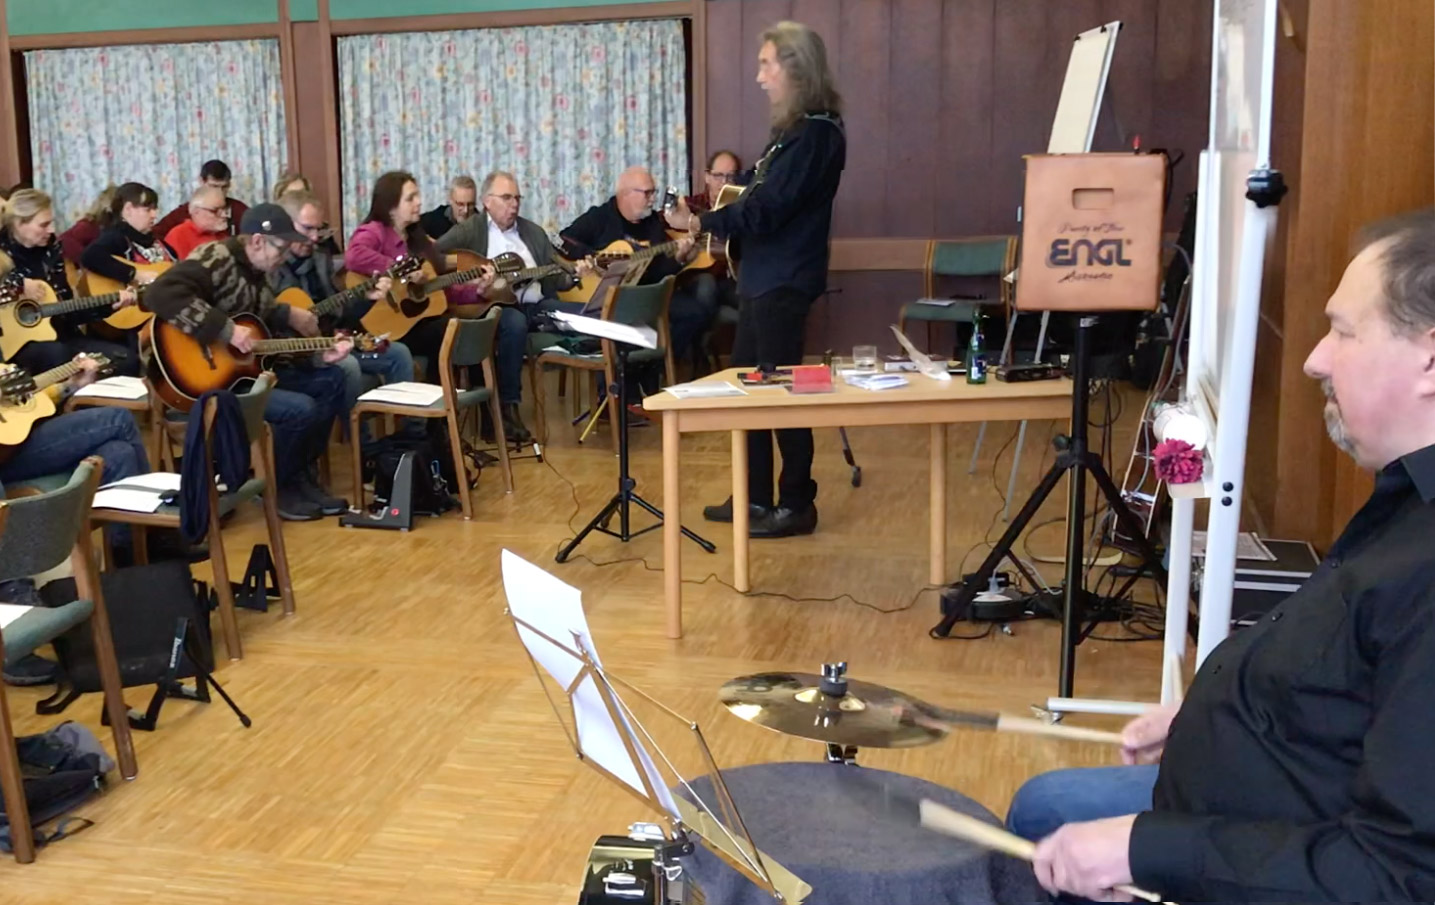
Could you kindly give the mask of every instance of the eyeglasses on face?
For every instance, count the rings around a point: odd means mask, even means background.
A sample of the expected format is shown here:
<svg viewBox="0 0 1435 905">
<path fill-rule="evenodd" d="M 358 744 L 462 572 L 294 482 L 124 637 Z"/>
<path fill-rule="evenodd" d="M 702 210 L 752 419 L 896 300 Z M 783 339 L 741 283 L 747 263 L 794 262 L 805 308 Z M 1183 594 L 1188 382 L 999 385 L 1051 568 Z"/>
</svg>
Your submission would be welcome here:
<svg viewBox="0 0 1435 905">
<path fill-rule="evenodd" d="M 196 210 L 201 210 L 209 213 L 222 219 L 229 219 L 231 216 L 230 210 L 226 207 L 212 208 L 200 206 Z"/>
<path fill-rule="evenodd" d="M 729 183 L 735 180 L 738 174 L 735 172 L 726 172 L 708 171 L 709 176 L 716 180 Z"/>
</svg>

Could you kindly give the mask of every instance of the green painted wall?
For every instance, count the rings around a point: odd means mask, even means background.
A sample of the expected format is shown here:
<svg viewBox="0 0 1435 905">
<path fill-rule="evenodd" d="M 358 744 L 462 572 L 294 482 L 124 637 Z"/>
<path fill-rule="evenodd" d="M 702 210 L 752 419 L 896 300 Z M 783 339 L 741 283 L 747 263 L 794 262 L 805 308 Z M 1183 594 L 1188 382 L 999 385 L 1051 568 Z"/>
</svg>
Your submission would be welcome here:
<svg viewBox="0 0 1435 905">
<path fill-rule="evenodd" d="M 278 0 L 170 0 L 158 3 L 153 0 L 8 0 L 5 4 L 10 33 L 16 35 L 123 30 L 151 27 L 192 27 L 237 25 L 278 21 Z M 657 0 L 331 0 L 331 15 L 337 19 L 374 18 L 567 7 L 595 7 L 624 2 L 661 2 Z M 317 21 L 318 0 L 290 0 L 291 17 L 297 21 Z"/>
<path fill-rule="evenodd" d="M 152 0 L 7 0 L 6 7 L 9 30 L 14 35 L 24 35 L 137 29 L 151 27 L 189 27 L 235 25 L 275 22 L 278 18 L 277 0 L 172 0 L 166 3 L 157 3 Z"/>
</svg>

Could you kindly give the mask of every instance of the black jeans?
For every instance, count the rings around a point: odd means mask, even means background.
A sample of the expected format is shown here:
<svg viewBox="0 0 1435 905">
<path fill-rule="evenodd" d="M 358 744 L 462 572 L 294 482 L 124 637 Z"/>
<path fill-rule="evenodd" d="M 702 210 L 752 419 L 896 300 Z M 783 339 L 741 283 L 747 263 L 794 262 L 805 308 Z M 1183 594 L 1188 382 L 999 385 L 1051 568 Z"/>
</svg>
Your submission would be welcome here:
<svg viewBox="0 0 1435 905">
<path fill-rule="evenodd" d="M 731 360 L 733 366 L 750 367 L 762 365 L 789 366 L 801 364 L 806 320 L 813 298 L 805 293 L 783 288 L 755 297 L 740 296 L 738 321 Z M 775 430 L 778 447 L 782 456 L 782 467 L 778 483 L 777 505 L 784 508 L 803 509 L 815 500 L 817 486 L 810 476 L 814 450 L 812 431 L 806 427 Z M 773 501 L 773 466 L 772 430 L 748 431 L 749 485 L 750 503 L 769 507 Z"/>
</svg>

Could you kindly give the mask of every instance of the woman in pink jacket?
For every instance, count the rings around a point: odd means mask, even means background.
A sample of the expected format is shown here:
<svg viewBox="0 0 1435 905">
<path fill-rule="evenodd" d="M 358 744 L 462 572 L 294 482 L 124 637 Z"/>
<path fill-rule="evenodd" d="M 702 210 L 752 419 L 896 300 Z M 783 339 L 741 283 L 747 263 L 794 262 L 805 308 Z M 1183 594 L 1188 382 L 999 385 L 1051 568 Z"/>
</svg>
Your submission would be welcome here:
<svg viewBox="0 0 1435 905">
<path fill-rule="evenodd" d="M 371 206 L 364 222 L 356 230 L 345 249 L 345 269 L 366 276 L 386 271 L 398 258 L 405 256 L 423 257 L 432 264 L 436 273 L 445 273 L 448 267 L 419 223 L 422 208 L 420 193 L 414 177 L 407 172 L 389 171 L 380 176 L 374 185 Z M 427 363 L 426 380 L 439 383 L 438 366 L 439 350 L 450 313 L 439 316 L 425 318 L 411 328 L 402 339 L 415 356 L 423 356 Z M 449 306 L 475 304 L 492 283 L 495 274 L 491 268 L 485 268 L 482 276 L 471 282 L 450 287 L 444 290 Z"/>
</svg>

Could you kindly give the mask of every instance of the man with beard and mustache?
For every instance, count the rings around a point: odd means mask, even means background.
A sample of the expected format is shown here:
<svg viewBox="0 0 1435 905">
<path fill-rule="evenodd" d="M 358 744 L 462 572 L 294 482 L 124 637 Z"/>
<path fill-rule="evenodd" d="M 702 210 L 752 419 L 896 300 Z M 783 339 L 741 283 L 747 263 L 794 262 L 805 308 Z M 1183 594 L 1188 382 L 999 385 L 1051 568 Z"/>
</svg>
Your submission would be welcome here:
<svg viewBox="0 0 1435 905">
<path fill-rule="evenodd" d="M 1233 634 L 1205 660 L 1183 703 L 1147 713 L 1126 727 L 1123 759 L 1129 766 L 1062 771 L 1035 777 L 1015 795 L 1007 819 L 1012 830 L 1038 842 L 1034 863 L 1037 879 L 1050 891 L 1109 901 L 1130 900 L 1113 888 L 1130 883 L 1176 901 L 1390 902 L 1435 901 L 1435 607 L 1435 291 L 1435 208 L 1380 223 L 1367 232 L 1325 310 L 1331 329 L 1308 356 L 1304 371 L 1326 390 L 1326 423 L 1334 444 L 1377 474 L 1373 493 L 1302 588 L 1253 626 Z"/>
</svg>

